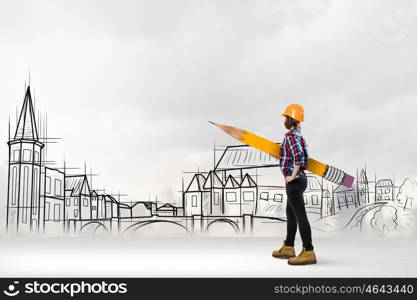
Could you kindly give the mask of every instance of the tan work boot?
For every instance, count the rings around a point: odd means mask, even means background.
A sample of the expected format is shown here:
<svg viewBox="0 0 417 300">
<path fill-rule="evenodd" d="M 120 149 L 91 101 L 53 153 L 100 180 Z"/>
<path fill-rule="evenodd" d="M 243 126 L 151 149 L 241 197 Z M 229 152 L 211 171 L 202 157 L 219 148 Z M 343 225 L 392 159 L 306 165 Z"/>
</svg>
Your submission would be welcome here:
<svg viewBox="0 0 417 300">
<path fill-rule="evenodd" d="M 288 264 L 293 265 L 302 265 L 313 264 L 317 263 L 315 254 L 313 250 L 305 250 L 305 248 L 303 248 L 303 249 L 299 255 L 295 257 L 292 257 L 288 259 Z"/>
<path fill-rule="evenodd" d="M 275 250 L 273 251 L 272 256 L 276 258 L 283 258 L 287 259 L 291 257 L 295 257 L 295 251 L 293 246 L 289 246 L 283 245 L 279 250 Z"/>
</svg>

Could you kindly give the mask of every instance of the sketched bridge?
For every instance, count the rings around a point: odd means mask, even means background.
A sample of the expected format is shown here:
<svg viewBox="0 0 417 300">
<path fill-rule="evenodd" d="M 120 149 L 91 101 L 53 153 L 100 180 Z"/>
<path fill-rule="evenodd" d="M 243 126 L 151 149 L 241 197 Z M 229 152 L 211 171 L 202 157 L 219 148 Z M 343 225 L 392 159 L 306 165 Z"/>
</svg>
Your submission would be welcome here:
<svg viewBox="0 0 417 300">
<path fill-rule="evenodd" d="M 214 232 L 221 230 L 237 235 L 241 234 L 245 235 L 254 233 L 254 231 L 261 230 L 263 223 L 268 224 L 278 224 L 286 221 L 280 218 L 260 217 L 249 215 L 241 216 L 192 216 L 188 217 L 180 216 L 154 216 L 130 218 L 99 219 L 89 220 L 68 220 L 66 226 L 68 234 L 75 235 L 96 235 L 119 234 L 125 235 L 146 234 L 147 231 L 152 235 L 158 235 L 166 233 L 168 235 L 175 233 L 190 233 L 201 234 Z"/>
</svg>

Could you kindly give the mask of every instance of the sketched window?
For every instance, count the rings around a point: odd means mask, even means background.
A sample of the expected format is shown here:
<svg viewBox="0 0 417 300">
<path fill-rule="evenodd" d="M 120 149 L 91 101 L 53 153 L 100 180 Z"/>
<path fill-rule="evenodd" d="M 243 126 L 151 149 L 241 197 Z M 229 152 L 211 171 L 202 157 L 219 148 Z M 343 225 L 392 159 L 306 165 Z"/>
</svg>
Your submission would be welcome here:
<svg viewBox="0 0 417 300">
<path fill-rule="evenodd" d="M 235 202 L 237 201 L 236 197 L 236 193 L 234 192 L 227 192 L 226 195 L 226 201 L 229 202 Z"/>
<path fill-rule="evenodd" d="M 17 196 L 18 192 L 18 189 L 19 185 L 17 181 L 17 168 L 15 165 L 12 169 L 12 205 L 15 205 L 16 203 Z"/>
<path fill-rule="evenodd" d="M 78 209 L 75 209 L 74 212 L 74 217 L 78 217 Z"/>
<path fill-rule="evenodd" d="M 60 220 L 60 205 L 58 204 L 54 204 L 54 221 L 56 222 Z"/>
<path fill-rule="evenodd" d="M 14 150 L 13 153 L 13 160 L 14 162 L 18 162 L 20 158 L 20 150 Z"/>
<path fill-rule="evenodd" d="M 385 193 L 388 194 L 386 193 L 390 193 L 390 189 L 386 188 L 388 189 L 385 189 Z"/>
<path fill-rule="evenodd" d="M 89 199 L 85 198 L 83 200 L 83 206 L 87 207 L 88 205 L 88 200 Z"/>
<path fill-rule="evenodd" d="M 29 206 L 29 187 L 30 189 L 29 182 L 29 167 L 25 166 L 24 168 L 23 183 L 23 190 L 24 188 L 23 197 L 23 209 L 22 222 L 25 223 L 27 222 L 27 214 Z"/>
<path fill-rule="evenodd" d="M 254 192 L 252 191 L 244 191 L 243 194 L 243 200 L 246 201 L 254 201 Z"/>
<path fill-rule="evenodd" d="M 304 195 L 304 203 L 307 204 L 308 204 L 308 199 L 306 195 Z"/>
<path fill-rule="evenodd" d="M 215 205 L 219 205 L 219 199 L 220 197 L 219 192 L 214 192 L 214 203 Z"/>
<path fill-rule="evenodd" d="M 49 221 L 50 217 L 50 204 L 51 203 L 47 202 L 45 204 L 45 221 Z"/>
<path fill-rule="evenodd" d="M 282 202 L 283 199 L 283 195 L 278 193 L 275 193 L 274 196 L 273 201 L 276 202 Z"/>
<path fill-rule="evenodd" d="M 69 206 L 71 205 L 71 198 L 66 198 L 66 205 Z"/>
<path fill-rule="evenodd" d="M 269 196 L 268 192 L 261 192 L 260 195 L 260 199 L 264 200 L 268 200 Z"/>
<path fill-rule="evenodd" d="M 25 149 L 24 148 L 23 155 L 23 161 L 28 162 L 32 161 L 31 160 L 31 154 L 32 154 L 31 150 Z"/>
<path fill-rule="evenodd" d="M 39 162 L 39 152 L 37 151 L 35 151 L 34 160 L 35 162 Z"/>
<path fill-rule="evenodd" d="M 192 207 L 197 207 L 197 196 L 196 195 L 192 195 Z"/>
<path fill-rule="evenodd" d="M 77 206 L 78 204 L 78 198 L 74 198 L 74 205 Z"/>
<path fill-rule="evenodd" d="M 54 190 L 55 195 L 60 196 L 61 196 L 61 180 L 57 179 L 55 179 L 55 183 Z"/>
<path fill-rule="evenodd" d="M 46 176 L 46 193 L 49 194 L 51 193 L 51 178 L 48 176 Z"/>
<path fill-rule="evenodd" d="M 319 195 L 312 195 L 311 197 L 312 201 L 312 205 L 319 205 L 318 196 Z"/>
</svg>

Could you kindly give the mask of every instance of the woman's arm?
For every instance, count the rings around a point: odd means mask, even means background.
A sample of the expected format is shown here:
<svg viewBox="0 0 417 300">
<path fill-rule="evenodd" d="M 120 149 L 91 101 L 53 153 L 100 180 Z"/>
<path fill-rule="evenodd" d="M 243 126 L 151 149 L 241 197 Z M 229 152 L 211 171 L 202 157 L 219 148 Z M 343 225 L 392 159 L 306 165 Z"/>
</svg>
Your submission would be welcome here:
<svg viewBox="0 0 417 300">
<path fill-rule="evenodd" d="M 300 170 L 301 164 L 295 164 L 291 176 L 286 176 L 285 179 L 286 183 L 288 183 L 294 180 L 299 176 L 297 175 L 299 170 Z"/>
</svg>

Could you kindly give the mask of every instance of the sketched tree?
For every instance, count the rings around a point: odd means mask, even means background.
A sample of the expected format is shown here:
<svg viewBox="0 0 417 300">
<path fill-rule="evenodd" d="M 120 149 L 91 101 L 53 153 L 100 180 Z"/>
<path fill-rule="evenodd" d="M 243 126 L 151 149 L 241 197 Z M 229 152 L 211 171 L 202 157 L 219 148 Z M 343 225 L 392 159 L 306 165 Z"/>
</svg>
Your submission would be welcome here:
<svg viewBox="0 0 417 300">
<path fill-rule="evenodd" d="M 390 232 L 395 231 L 398 225 L 397 218 L 397 209 L 394 207 L 390 205 L 385 205 L 380 207 L 373 215 L 372 219 L 370 221 L 371 228 L 376 231 L 383 235 Z"/>
<path fill-rule="evenodd" d="M 412 179 L 406 178 L 400 187 L 396 198 L 398 202 L 404 209 L 408 207 L 413 207 L 413 203 L 416 198 L 417 200 L 417 181 Z"/>
</svg>

